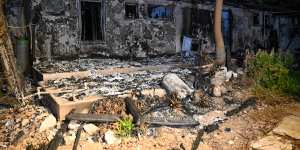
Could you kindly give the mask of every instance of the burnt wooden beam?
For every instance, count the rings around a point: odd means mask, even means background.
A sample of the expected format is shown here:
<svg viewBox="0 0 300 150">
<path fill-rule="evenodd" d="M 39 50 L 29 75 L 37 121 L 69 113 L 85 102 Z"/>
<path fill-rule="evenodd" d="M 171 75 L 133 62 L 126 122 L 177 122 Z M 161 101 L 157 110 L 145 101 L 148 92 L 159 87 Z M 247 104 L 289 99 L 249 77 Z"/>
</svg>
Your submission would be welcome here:
<svg viewBox="0 0 300 150">
<path fill-rule="evenodd" d="M 102 123 L 117 122 L 120 118 L 121 117 L 117 115 L 105 114 L 85 114 L 73 113 L 71 114 L 66 116 L 66 119 L 69 120 L 76 120 L 84 122 L 89 122 Z"/>
<path fill-rule="evenodd" d="M 127 111 L 133 116 L 133 122 L 136 124 L 134 125 L 138 125 L 138 127 L 141 123 L 141 119 L 142 117 L 140 113 L 134 103 L 130 98 L 126 98 L 125 100 L 126 106 Z"/>
</svg>

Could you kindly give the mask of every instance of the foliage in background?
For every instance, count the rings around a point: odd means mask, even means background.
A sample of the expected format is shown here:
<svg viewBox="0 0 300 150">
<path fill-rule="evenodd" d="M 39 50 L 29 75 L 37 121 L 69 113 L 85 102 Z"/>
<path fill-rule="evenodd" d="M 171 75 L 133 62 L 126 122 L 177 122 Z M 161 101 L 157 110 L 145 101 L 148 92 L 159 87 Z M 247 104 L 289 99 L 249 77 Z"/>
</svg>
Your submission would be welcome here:
<svg viewBox="0 0 300 150">
<path fill-rule="evenodd" d="M 122 137 L 128 137 L 132 135 L 134 128 L 133 120 L 132 117 L 126 117 L 122 119 L 117 122 L 117 135 L 118 135 Z"/>
<path fill-rule="evenodd" d="M 293 63 L 293 59 L 291 55 L 281 55 L 273 53 L 268 53 L 264 51 L 261 51 L 256 54 L 256 56 L 249 61 L 247 65 L 248 75 L 253 79 L 255 83 L 254 87 L 254 91 L 256 95 L 269 95 L 274 96 L 285 95 L 300 96 L 300 79 L 299 72 L 292 71 L 291 67 Z"/>
</svg>

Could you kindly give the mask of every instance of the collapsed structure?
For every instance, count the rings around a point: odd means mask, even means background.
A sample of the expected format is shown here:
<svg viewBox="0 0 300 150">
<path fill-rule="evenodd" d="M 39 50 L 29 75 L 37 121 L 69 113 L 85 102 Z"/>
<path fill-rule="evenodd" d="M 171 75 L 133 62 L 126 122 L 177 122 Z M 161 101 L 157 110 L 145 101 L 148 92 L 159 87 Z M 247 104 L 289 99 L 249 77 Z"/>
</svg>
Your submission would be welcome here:
<svg viewBox="0 0 300 150">
<path fill-rule="evenodd" d="M 26 23 L 30 24 L 31 28 L 33 54 L 35 58 L 50 58 L 87 56 L 92 55 L 129 58 L 134 57 L 145 57 L 179 53 L 182 47 L 183 36 L 191 38 L 191 50 L 196 53 L 200 52 L 214 53 L 213 26 L 213 13 L 214 5 L 211 1 L 203 2 L 197 2 L 166 0 L 137 0 L 133 1 L 129 0 L 99 0 L 87 1 L 83 0 L 69 1 L 58 0 L 52 1 L 33 0 L 24 2 L 28 8 L 24 7 L 23 1 L 14 0 L 7 3 L 8 21 L 11 26 L 22 26 L 20 19 L 20 12 L 25 8 L 28 15 Z M 291 36 L 294 32 L 298 22 L 296 16 L 287 16 L 286 14 L 274 13 L 271 11 L 261 10 L 254 7 L 233 4 L 225 1 L 225 5 L 223 9 L 222 25 L 226 48 L 233 53 L 235 52 L 242 51 L 246 48 L 252 49 L 259 48 L 267 48 L 271 47 L 270 37 L 271 31 L 275 31 L 280 42 L 278 46 L 283 49 L 288 48 L 298 48 L 300 45 L 295 42 L 299 35 Z M 10 31 L 16 36 L 18 36 L 16 31 L 13 27 Z M 293 37 L 292 41 L 289 40 Z"/>
<path fill-rule="evenodd" d="M 68 134 L 63 134 L 65 140 L 74 136 L 75 132 L 84 121 L 113 122 L 120 119 L 118 115 L 131 114 L 139 127 L 143 121 L 151 125 L 193 126 L 195 130 L 203 130 L 210 132 L 218 127 L 218 124 L 228 117 L 250 105 L 255 104 L 255 100 L 242 97 L 237 93 L 241 91 L 234 81 L 239 82 L 240 78 L 244 74 L 243 69 L 235 66 L 234 71 L 231 71 L 224 66 L 221 71 L 216 71 L 210 60 L 214 59 L 215 45 L 213 38 L 213 21 L 214 1 L 162 0 L 57 0 L 32 0 L 22 1 L 16 0 L 7 2 L 7 13 L 9 26 L 14 46 L 18 47 L 18 40 L 30 37 L 30 52 L 15 51 L 20 69 L 26 70 L 28 66 L 21 67 L 24 61 L 29 65 L 29 60 L 32 59 L 33 80 L 38 81 L 38 89 L 36 94 L 52 112 L 58 120 L 75 120 L 79 122 L 73 122 L 78 128 L 68 127 Z M 299 25 L 299 18 L 245 5 L 234 5 L 226 0 L 222 15 L 222 28 L 227 54 L 227 60 L 236 65 L 236 58 L 243 62 L 246 50 L 256 50 L 260 48 L 287 49 L 297 49 L 300 45 L 295 41 L 300 37 L 295 26 Z M 97 132 L 92 132 L 86 139 L 100 139 Z M 103 113 L 116 115 L 103 121 Z M 205 60 L 199 55 L 209 55 L 212 59 Z M 85 131 L 95 127 L 94 123 L 89 125 Z M 57 125 L 53 116 L 49 118 L 54 122 L 52 128 Z M 15 124 L 10 122 L 7 126 L 13 129 Z M 74 109 L 80 109 L 80 113 L 73 114 Z M 286 24 L 281 21 L 286 20 L 293 22 Z M 52 141 L 54 133 L 47 139 Z M 92 112 L 90 105 L 96 106 Z M 22 123 L 29 127 L 28 122 Z M 200 67 L 198 61 L 203 61 Z M 70 143 L 77 141 L 73 138 Z M 83 117 L 81 113 L 89 115 Z M 178 107 L 184 110 L 177 111 Z M 11 136 L 10 142 L 15 138 Z M 60 131 L 55 131 L 57 136 Z M 125 109 L 130 111 L 125 113 Z"/>
</svg>

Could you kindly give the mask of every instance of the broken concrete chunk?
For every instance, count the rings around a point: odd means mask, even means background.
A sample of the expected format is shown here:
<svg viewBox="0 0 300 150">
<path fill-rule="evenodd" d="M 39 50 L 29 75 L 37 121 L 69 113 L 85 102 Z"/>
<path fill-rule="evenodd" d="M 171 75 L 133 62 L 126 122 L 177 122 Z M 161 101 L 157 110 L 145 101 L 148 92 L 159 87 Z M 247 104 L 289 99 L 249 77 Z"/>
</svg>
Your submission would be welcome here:
<svg viewBox="0 0 300 150">
<path fill-rule="evenodd" d="M 90 135 L 94 135 L 96 133 L 98 133 L 96 132 L 100 129 L 98 127 L 93 124 L 85 124 L 83 127 L 86 133 L 88 133 Z"/>
<path fill-rule="evenodd" d="M 193 92 L 193 90 L 179 78 L 176 74 L 171 73 L 169 74 L 168 74 L 163 78 L 162 85 L 166 90 L 168 94 L 175 93 L 177 93 L 178 97 L 181 98 L 185 98 L 187 96 L 192 94 Z"/>
<path fill-rule="evenodd" d="M 77 130 L 79 128 L 80 124 L 76 123 L 75 121 L 71 121 L 68 125 L 68 129 L 71 130 Z"/>
<path fill-rule="evenodd" d="M 213 95 L 217 97 L 220 97 L 222 94 L 221 86 L 215 86 L 213 89 Z"/>
<path fill-rule="evenodd" d="M 44 131 L 51 128 L 55 127 L 57 122 L 55 117 L 51 114 L 50 115 L 46 117 L 46 118 L 42 123 L 39 129 L 40 132 Z"/>
<path fill-rule="evenodd" d="M 76 132 L 74 131 L 70 131 L 66 133 L 65 133 L 64 137 L 64 141 L 66 145 L 70 145 L 73 144 L 76 138 Z"/>
<path fill-rule="evenodd" d="M 281 138 L 276 136 L 271 135 L 266 137 L 265 137 L 251 144 L 251 148 L 257 150 L 292 150 L 293 148 L 292 144 L 291 143 L 287 141 L 283 141 Z"/>
<path fill-rule="evenodd" d="M 272 131 L 276 134 L 282 135 L 284 136 L 288 136 L 294 139 L 299 140 L 300 138 L 300 117 L 292 115 L 284 118 L 277 128 L 276 128 Z"/>
<path fill-rule="evenodd" d="M 22 127 L 26 126 L 30 121 L 29 119 L 23 119 L 21 123 Z"/>
<path fill-rule="evenodd" d="M 105 131 L 104 139 L 107 144 L 120 144 L 121 143 L 121 139 L 117 137 L 116 136 L 114 132 L 110 130 L 106 132 Z"/>
</svg>

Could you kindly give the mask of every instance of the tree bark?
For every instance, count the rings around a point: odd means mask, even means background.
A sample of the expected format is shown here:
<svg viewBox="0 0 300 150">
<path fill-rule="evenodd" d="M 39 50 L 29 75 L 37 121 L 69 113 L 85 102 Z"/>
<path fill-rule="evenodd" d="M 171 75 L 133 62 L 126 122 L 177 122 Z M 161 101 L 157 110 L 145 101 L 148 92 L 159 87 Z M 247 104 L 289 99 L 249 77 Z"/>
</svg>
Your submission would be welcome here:
<svg viewBox="0 0 300 150">
<path fill-rule="evenodd" d="M 215 63 L 219 65 L 224 65 L 225 63 L 226 56 L 225 51 L 224 41 L 223 38 L 221 28 L 222 10 L 223 4 L 223 0 L 216 0 L 214 15 L 214 32 L 216 47 L 216 59 Z"/>
<path fill-rule="evenodd" d="M 2 63 L 6 78 L 10 88 L 11 92 L 15 93 L 17 97 L 20 97 L 22 94 L 24 87 L 23 89 L 23 85 L 21 82 L 21 77 L 16 68 L 16 60 L 14 55 L 12 46 L 10 38 L 8 33 L 6 19 L 4 15 L 4 8 L 5 0 L 0 0 L 0 55 L 1 63 Z"/>
</svg>

